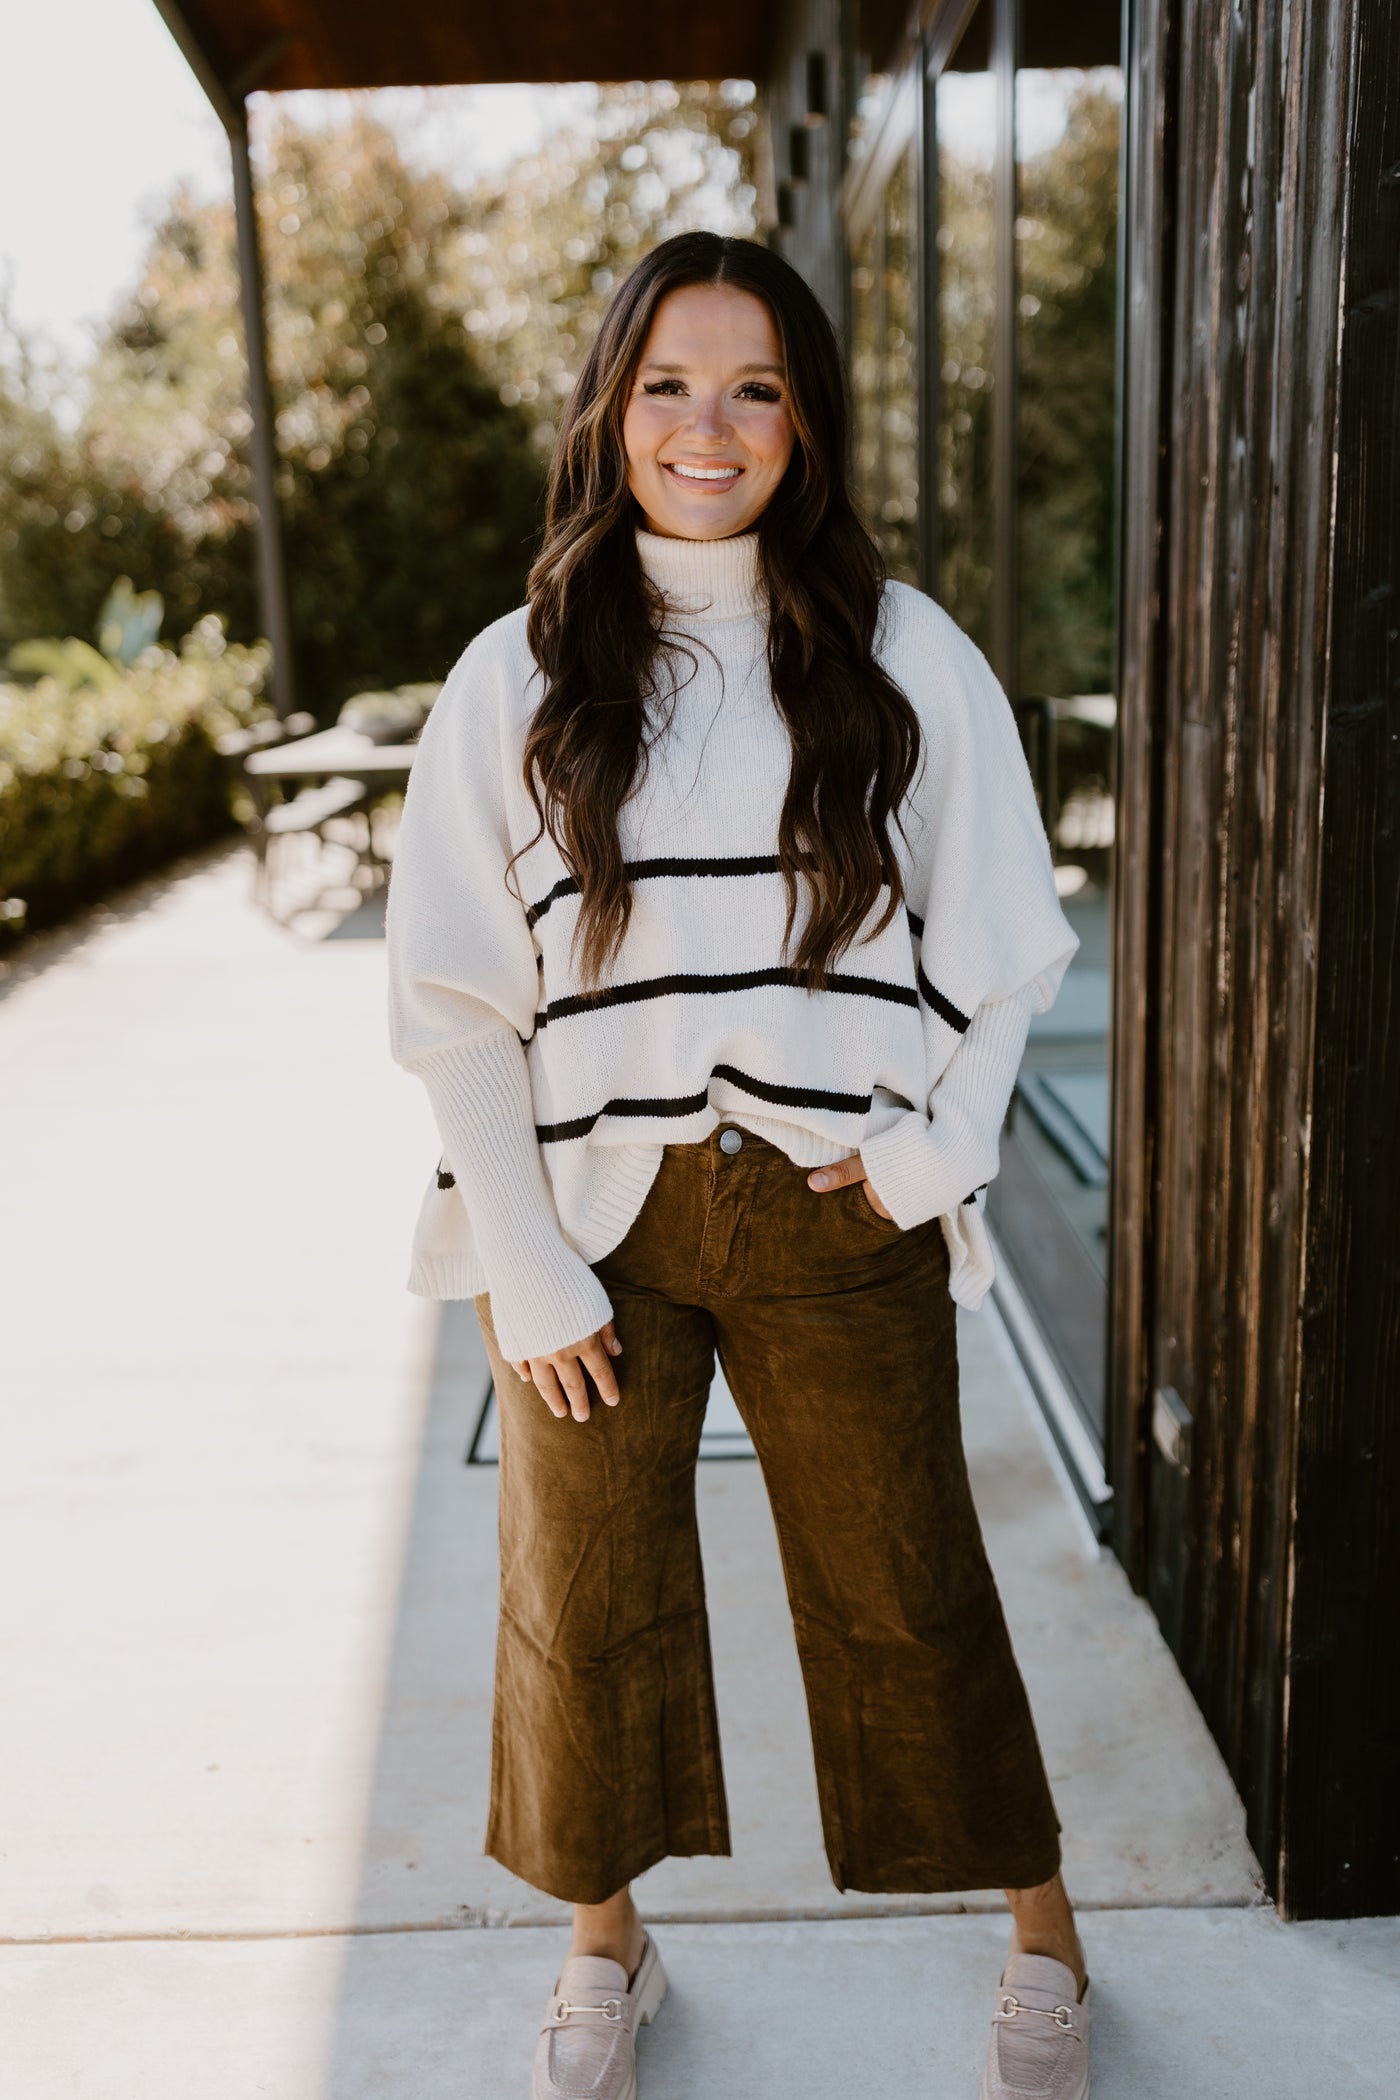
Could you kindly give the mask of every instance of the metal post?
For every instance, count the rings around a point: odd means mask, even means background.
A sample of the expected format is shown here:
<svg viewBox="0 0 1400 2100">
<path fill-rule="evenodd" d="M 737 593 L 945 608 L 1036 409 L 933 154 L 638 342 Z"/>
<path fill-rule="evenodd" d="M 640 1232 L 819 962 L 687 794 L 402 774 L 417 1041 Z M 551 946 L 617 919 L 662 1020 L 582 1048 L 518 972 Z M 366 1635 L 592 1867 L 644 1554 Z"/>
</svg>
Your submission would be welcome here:
<svg viewBox="0 0 1400 2100">
<path fill-rule="evenodd" d="M 294 673 L 280 517 L 276 486 L 277 459 L 272 401 L 268 372 L 263 281 L 250 157 L 246 104 L 239 102 L 224 118 L 231 148 L 240 279 L 240 297 L 246 342 L 254 493 L 257 512 L 257 558 L 261 625 L 272 650 L 273 699 L 278 715 L 285 720 L 295 709 Z"/>
<path fill-rule="evenodd" d="M 993 495 L 992 665 L 1008 695 L 1015 701 L 1019 692 L 1017 510 L 1018 411 L 1017 404 L 1017 269 L 1016 246 L 1017 187 L 1015 101 L 1019 43 L 1020 0 L 995 0 L 992 30 L 992 64 L 996 92 L 994 377 L 992 409 Z"/>
<path fill-rule="evenodd" d="M 939 292 L 940 260 L 937 240 L 941 203 L 938 180 L 937 95 L 936 71 L 927 31 L 922 31 L 918 40 L 919 104 L 916 131 L 917 191 L 915 209 L 918 302 L 916 323 L 919 402 L 919 585 L 935 599 L 941 587 L 942 513 L 939 496 L 942 347 Z"/>
</svg>

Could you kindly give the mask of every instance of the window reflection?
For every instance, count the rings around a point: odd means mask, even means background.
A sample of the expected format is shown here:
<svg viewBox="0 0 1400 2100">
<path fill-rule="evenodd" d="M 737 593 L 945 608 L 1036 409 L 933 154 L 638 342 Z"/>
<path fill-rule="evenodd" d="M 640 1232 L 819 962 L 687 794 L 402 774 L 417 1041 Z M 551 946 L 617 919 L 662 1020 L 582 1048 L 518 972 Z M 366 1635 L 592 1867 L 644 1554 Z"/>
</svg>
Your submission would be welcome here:
<svg viewBox="0 0 1400 2100">
<path fill-rule="evenodd" d="M 928 98 L 927 183 L 920 194 L 918 149 L 897 131 L 919 96 L 888 95 L 866 146 L 889 171 L 878 196 L 859 186 L 850 225 L 854 468 L 860 499 L 893 574 L 927 587 L 994 664 L 1016 667 L 1010 694 L 1031 760 L 1063 904 L 1082 941 L 1052 1010 L 1034 1021 L 986 1205 L 999 1249 L 1090 1430 L 1101 1436 L 1106 1362 L 1110 893 L 1114 844 L 1117 267 L 1122 73 L 1117 64 L 1054 65 L 1061 52 L 1101 61 L 1117 56 L 1117 30 L 1103 22 L 1086 31 L 1049 7 L 1022 4 L 1014 43 L 1033 63 L 1016 71 L 1011 126 L 1000 126 L 990 0 L 981 0 Z M 998 210 L 1014 257 L 1015 310 L 999 313 Z M 1015 133 L 1015 171 L 997 169 L 998 141 Z M 931 427 L 921 433 L 920 358 Z M 933 272 L 926 297 L 919 285 L 924 258 Z"/>
<path fill-rule="evenodd" d="M 916 355 L 917 304 L 917 165 L 912 145 L 896 166 L 883 198 L 881 421 L 883 455 L 878 529 L 891 573 L 905 581 L 917 582 L 919 574 L 918 372 Z"/>
<path fill-rule="evenodd" d="M 912 143 L 895 166 L 873 217 L 853 243 L 851 283 L 851 373 L 854 419 L 853 473 L 868 525 L 882 546 L 891 575 L 913 583 L 919 578 L 919 420 L 917 342 L 917 164 Z"/>
<path fill-rule="evenodd" d="M 1015 1264 L 1018 1279 L 1092 1431 L 1102 1437 L 1106 1344 L 1110 1122 L 1110 917 L 1117 706 L 1115 696 L 1115 378 L 1121 70 L 1107 66 L 1022 68 L 1016 74 L 1016 283 L 1016 656 L 1019 666 L 1018 708 L 1035 772 L 1064 908 L 1082 941 L 1053 1010 L 1033 1023 L 1003 1151 L 1005 1178 L 989 1196 L 988 1211 Z"/>
<path fill-rule="evenodd" d="M 1016 255 L 1018 290 L 1016 325 L 1018 464 L 1018 658 L 1023 691 L 1054 694 L 1107 693 L 1113 682 L 1113 585 L 1116 260 L 1121 71 L 1106 67 L 1020 70 L 1016 77 L 1017 180 Z"/>
<path fill-rule="evenodd" d="M 993 561 L 992 417 L 995 280 L 993 162 L 995 135 L 995 86 L 990 70 L 947 70 L 938 79 L 935 97 L 937 300 L 937 597 L 956 621 L 990 656 Z M 986 50 L 985 0 L 968 31 L 968 42 Z"/>
<path fill-rule="evenodd" d="M 874 531 L 882 498 L 879 411 L 880 383 L 878 253 L 879 221 L 870 223 L 853 246 L 851 278 L 851 334 L 850 367 L 853 407 L 853 473 L 867 522 Z"/>
</svg>

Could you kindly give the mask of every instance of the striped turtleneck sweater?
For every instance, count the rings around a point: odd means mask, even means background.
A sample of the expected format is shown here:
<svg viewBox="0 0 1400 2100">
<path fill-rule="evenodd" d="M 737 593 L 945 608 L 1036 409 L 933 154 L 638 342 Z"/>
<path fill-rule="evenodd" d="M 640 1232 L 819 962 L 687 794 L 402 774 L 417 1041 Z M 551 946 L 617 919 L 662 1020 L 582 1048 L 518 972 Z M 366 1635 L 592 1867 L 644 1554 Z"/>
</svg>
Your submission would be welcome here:
<svg viewBox="0 0 1400 2100">
<path fill-rule="evenodd" d="M 629 928 L 601 989 L 585 993 L 570 959 L 580 894 L 547 829 L 542 837 L 522 776 L 523 741 L 542 689 L 521 608 L 478 634 L 451 671 L 424 730 L 404 807 L 389 896 L 390 1041 L 394 1058 L 426 1083 L 443 1150 L 419 1217 L 408 1287 L 436 1299 L 488 1294 L 501 1351 L 516 1362 L 582 1341 L 613 1315 L 594 1264 L 619 1243 L 641 1209 L 668 1143 L 693 1142 L 729 1122 L 767 1138 L 804 1170 L 859 1152 L 870 1184 L 901 1229 L 938 1217 L 950 1248 L 950 1293 L 975 1309 L 994 1275 L 977 1195 L 998 1170 L 1000 1133 L 1032 1015 L 1050 1006 L 1079 941 L 1060 908 L 1047 841 L 1010 707 L 984 656 L 932 599 L 902 583 L 887 584 L 876 650 L 920 716 L 925 753 L 892 832 L 906 900 L 877 935 L 884 891 L 822 992 L 810 990 L 782 951 L 786 895 L 775 850 L 792 746 L 769 685 L 757 534 L 696 543 L 637 531 L 639 558 L 668 600 L 668 632 L 703 643 L 678 663 L 679 697 L 660 711 L 640 783 L 617 814 L 633 905 Z"/>
</svg>

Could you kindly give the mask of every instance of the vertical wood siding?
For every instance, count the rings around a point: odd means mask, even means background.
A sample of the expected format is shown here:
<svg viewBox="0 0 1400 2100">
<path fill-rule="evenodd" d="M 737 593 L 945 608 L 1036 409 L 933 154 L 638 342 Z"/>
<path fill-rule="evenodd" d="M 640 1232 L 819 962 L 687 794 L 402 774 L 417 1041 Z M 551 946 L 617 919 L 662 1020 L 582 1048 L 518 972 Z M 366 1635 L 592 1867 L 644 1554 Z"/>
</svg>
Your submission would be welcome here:
<svg viewBox="0 0 1400 2100">
<path fill-rule="evenodd" d="M 1130 42 L 1129 287 L 1114 1140 L 1114 1472 L 1123 1559 L 1146 1589 L 1247 1802 L 1252 1839 L 1287 1910 L 1333 1914 L 1400 1903 L 1394 1856 L 1367 1875 L 1354 1863 L 1383 1808 L 1377 1775 L 1389 1751 L 1394 1836 L 1395 1694 L 1365 1688 L 1385 1611 L 1374 1585 L 1395 1556 L 1396 1426 L 1400 1289 L 1393 1210 L 1380 1216 L 1381 1161 L 1395 1161 L 1400 914 L 1395 805 L 1395 341 L 1397 8 L 1393 1 L 1144 0 Z M 1190 1467 L 1175 1466 L 1150 1441 L 1152 1391 L 1173 1386 L 1193 1418 Z M 1343 308 L 1359 341 L 1339 394 L 1339 312 L 1350 242 L 1361 242 L 1360 289 Z M 1364 470 L 1367 419 L 1392 419 Z"/>
<path fill-rule="evenodd" d="M 1366 1915 L 1400 1908 L 1400 1295 L 1400 729 L 1400 8 L 1390 1 L 1358 7 L 1355 60 L 1336 111 L 1348 159 L 1341 311 L 1340 405 L 1325 753 L 1312 1138 L 1288 1633 L 1288 1730 L 1284 1771 L 1282 1881 L 1284 1905 L 1291 1914 Z"/>
<path fill-rule="evenodd" d="M 1164 863 L 1152 1385 L 1173 1385 L 1193 1417 L 1192 1463 L 1185 1483 L 1158 1453 L 1149 1454 L 1149 1591 L 1249 1806 L 1251 1835 L 1267 1866 L 1279 1857 L 1285 1571 L 1290 1522 L 1317 939 L 1318 815 L 1326 656 L 1340 203 L 1336 37 L 1346 6 L 1219 6 L 1193 0 L 1181 9 L 1166 585 Z"/>
</svg>

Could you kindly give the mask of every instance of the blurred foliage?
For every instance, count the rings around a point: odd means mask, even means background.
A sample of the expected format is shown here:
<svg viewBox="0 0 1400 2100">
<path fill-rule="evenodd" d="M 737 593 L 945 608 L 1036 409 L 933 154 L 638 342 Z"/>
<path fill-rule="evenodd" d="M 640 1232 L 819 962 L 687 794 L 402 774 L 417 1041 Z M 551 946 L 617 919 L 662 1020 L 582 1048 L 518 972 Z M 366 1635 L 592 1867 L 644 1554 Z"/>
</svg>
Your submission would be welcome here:
<svg viewBox="0 0 1400 2100">
<path fill-rule="evenodd" d="M 123 575 L 117 578 L 101 610 L 97 628 L 99 647 L 104 656 L 123 666 L 128 665 L 159 637 L 165 605 L 160 593 L 153 589 L 138 593 L 133 588 L 130 578 Z"/>
<path fill-rule="evenodd" d="M 262 697 L 269 666 L 267 647 L 229 645 L 219 618 L 206 614 L 184 638 L 178 651 L 151 642 L 120 671 L 94 650 L 110 677 L 76 683 L 46 674 L 30 685 L 0 684 L 0 941 L 46 925 L 229 827 L 230 772 L 215 750 L 215 739 L 271 711 Z"/>
<path fill-rule="evenodd" d="M 17 645 L 9 652 L 9 668 L 18 673 L 46 676 L 72 692 L 88 685 L 111 691 L 121 683 L 121 668 L 90 644 L 77 637 L 33 638 Z"/>
<path fill-rule="evenodd" d="M 1020 684 L 1026 694 L 1108 694 L 1114 687 L 1115 390 L 1120 94 L 1095 82 L 1091 72 L 1068 94 L 1064 135 L 1044 153 L 1022 159 L 1018 171 L 1018 589 Z"/>
<path fill-rule="evenodd" d="M 993 512 L 992 507 L 992 385 L 994 360 L 995 204 L 992 166 L 961 154 L 940 138 L 937 175 L 940 221 L 937 233 L 939 346 L 936 504 L 926 504 L 926 515 L 937 523 L 937 598 L 985 652 L 992 647 Z M 968 93 L 964 79 L 939 86 L 939 94 Z"/>
<path fill-rule="evenodd" d="M 475 631 L 522 600 L 558 403 L 567 395 L 613 284 L 651 243 L 686 224 L 751 227 L 752 188 L 743 186 L 753 120 L 748 85 L 635 84 L 598 89 L 596 106 L 503 176 L 463 192 L 444 174 L 411 170 L 392 133 L 355 102 L 333 130 L 298 130 L 284 114 L 258 112 L 256 156 L 284 528 L 300 701 L 327 722 L 353 692 L 441 678 Z M 89 633 L 118 575 L 161 593 L 175 634 L 215 611 L 239 641 L 257 635 L 248 411 L 231 205 L 198 205 L 177 193 L 155 231 L 143 276 L 97 348 L 78 422 L 66 428 L 34 381 L 21 344 L 0 345 L 0 646 L 38 635 Z"/>
<path fill-rule="evenodd" d="M 590 117 L 556 133 L 537 154 L 516 163 L 503 177 L 472 189 L 459 253 L 461 314 L 467 335 L 509 402 L 518 402 L 530 413 L 534 439 L 545 457 L 553 443 L 559 405 L 569 393 L 614 289 L 648 250 L 675 233 L 701 227 L 743 236 L 754 234 L 756 193 L 753 172 L 757 119 L 751 82 L 631 83 L 602 86 Z"/>
<path fill-rule="evenodd" d="M 1019 160 L 1017 172 L 1017 457 L 1019 680 L 1022 694 L 1108 693 L 1113 685 L 1116 247 L 1121 97 L 1091 73 L 1065 87 L 1065 132 L 1046 150 Z M 990 646 L 993 555 L 992 422 L 995 273 L 993 173 L 989 163 L 966 158 L 945 141 L 939 150 L 940 421 L 938 435 L 939 599 L 983 648 Z"/>
<path fill-rule="evenodd" d="M 156 590 L 135 594 L 129 578 L 121 575 L 113 585 L 98 617 L 98 648 L 75 636 L 32 638 L 11 647 L 8 667 L 21 674 L 46 675 L 73 691 L 87 684 L 109 691 L 120 685 L 122 671 L 156 641 L 163 619 L 163 600 Z"/>
</svg>

